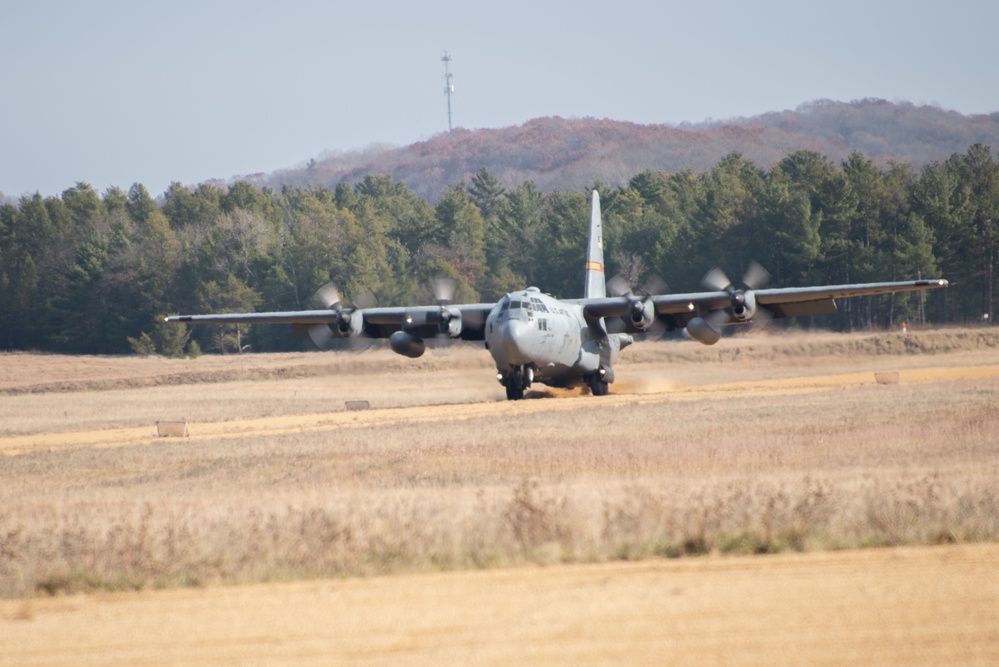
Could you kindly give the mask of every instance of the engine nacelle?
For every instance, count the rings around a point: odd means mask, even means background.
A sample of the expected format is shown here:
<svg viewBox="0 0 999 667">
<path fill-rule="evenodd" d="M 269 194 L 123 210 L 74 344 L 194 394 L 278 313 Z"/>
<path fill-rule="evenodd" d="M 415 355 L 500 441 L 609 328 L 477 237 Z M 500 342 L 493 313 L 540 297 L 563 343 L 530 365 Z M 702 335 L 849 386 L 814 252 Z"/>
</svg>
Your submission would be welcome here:
<svg viewBox="0 0 999 667">
<path fill-rule="evenodd" d="M 690 320 L 686 327 L 686 331 L 690 338 L 704 345 L 712 345 L 716 343 L 720 340 L 721 334 L 710 326 L 706 320 L 700 317 L 695 317 Z"/>
<path fill-rule="evenodd" d="M 753 291 L 746 291 L 744 292 L 736 292 L 732 297 L 731 302 L 731 306 L 729 310 L 732 317 L 736 322 L 747 322 L 752 318 L 756 311 L 756 303 Z"/>
<path fill-rule="evenodd" d="M 438 331 L 453 338 L 457 338 L 461 334 L 462 328 L 462 323 L 461 312 L 457 310 L 453 311 L 443 306 L 438 316 Z"/>
<path fill-rule="evenodd" d="M 397 331 L 392 333 L 389 339 L 391 348 L 395 353 L 412 358 L 417 358 L 423 355 L 426 349 L 426 345 L 422 339 L 405 331 Z"/>
<path fill-rule="evenodd" d="M 631 325 L 639 331 L 647 331 L 653 324 L 655 317 L 655 309 L 650 298 L 645 299 L 633 299 L 629 305 L 629 311 L 628 315 Z"/>
<path fill-rule="evenodd" d="M 348 338 L 358 336 L 363 332 L 364 326 L 363 315 L 360 310 L 353 310 L 343 309 L 338 312 L 336 324 L 336 332 L 338 336 Z"/>
</svg>

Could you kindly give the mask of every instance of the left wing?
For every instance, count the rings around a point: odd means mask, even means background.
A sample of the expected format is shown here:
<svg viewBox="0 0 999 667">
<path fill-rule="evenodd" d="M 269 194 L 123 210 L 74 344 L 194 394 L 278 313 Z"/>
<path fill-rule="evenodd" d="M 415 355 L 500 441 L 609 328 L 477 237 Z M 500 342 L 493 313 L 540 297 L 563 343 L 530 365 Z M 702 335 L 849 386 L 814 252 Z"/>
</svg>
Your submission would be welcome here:
<svg viewBox="0 0 999 667">
<path fill-rule="evenodd" d="M 772 311 L 775 317 L 787 317 L 831 313 L 837 311 L 834 299 L 926 290 L 947 287 L 949 281 L 942 279 L 824 286 L 801 288 L 783 288 L 756 290 L 755 295 L 756 302 Z"/>
<path fill-rule="evenodd" d="M 826 314 L 836 312 L 835 299 L 934 289 L 948 286 L 946 279 L 924 280 L 794 288 L 752 289 L 646 296 L 625 296 L 574 300 L 583 306 L 587 318 L 618 317 L 626 318 L 637 331 L 647 330 L 655 318 L 663 319 L 674 328 L 683 328 L 695 317 L 713 317 L 713 324 L 735 324 L 751 320 L 754 315 L 761 314 L 765 317 L 789 317 Z"/>
</svg>

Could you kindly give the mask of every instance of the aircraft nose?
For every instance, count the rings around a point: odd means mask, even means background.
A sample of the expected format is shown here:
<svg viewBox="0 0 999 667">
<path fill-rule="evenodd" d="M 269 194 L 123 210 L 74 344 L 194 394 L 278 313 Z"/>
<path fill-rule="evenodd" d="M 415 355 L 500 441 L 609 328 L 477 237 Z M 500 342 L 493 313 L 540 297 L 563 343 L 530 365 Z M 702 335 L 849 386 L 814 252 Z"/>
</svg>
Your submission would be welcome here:
<svg viewBox="0 0 999 667">
<path fill-rule="evenodd" d="M 532 361 L 526 350 L 529 326 L 527 322 L 511 319 L 499 325 L 490 342 L 490 352 L 499 367 L 524 365 Z"/>
</svg>

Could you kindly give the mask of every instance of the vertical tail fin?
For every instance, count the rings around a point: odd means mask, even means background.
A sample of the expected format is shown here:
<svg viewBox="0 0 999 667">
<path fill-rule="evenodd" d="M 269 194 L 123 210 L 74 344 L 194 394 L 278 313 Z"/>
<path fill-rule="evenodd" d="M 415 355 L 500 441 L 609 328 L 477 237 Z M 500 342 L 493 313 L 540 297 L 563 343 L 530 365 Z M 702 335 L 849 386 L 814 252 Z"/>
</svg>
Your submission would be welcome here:
<svg viewBox="0 0 999 667">
<path fill-rule="evenodd" d="M 606 291 L 603 252 L 602 228 L 600 202 L 598 192 L 594 189 L 592 196 L 591 215 L 585 272 L 584 291 L 583 298 L 600 298 L 606 296 Z"/>
</svg>

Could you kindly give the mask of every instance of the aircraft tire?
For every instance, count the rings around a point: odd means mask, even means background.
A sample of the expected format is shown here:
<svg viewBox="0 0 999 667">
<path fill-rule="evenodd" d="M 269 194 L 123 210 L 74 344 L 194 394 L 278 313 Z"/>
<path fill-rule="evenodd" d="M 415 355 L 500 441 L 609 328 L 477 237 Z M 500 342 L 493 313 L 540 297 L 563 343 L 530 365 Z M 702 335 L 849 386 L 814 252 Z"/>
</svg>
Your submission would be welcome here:
<svg viewBox="0 0 999 667">
<path fill-rule="evenodd" d="M 524 398 L 525 390 L 522 371 L 520 367 L 515 367 L 506 378 L 505 387 L 508 400 L 520 400 Z"/>
<path fill-rule="evenodd" d="M 593 395 L 596 396 L 604 396 L 609 394 L 609 385 L 599 374 L 595 374 L 588 377 L 587 381 Z"/>
</svg>

